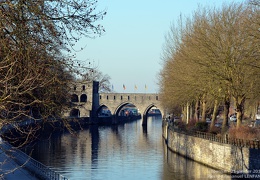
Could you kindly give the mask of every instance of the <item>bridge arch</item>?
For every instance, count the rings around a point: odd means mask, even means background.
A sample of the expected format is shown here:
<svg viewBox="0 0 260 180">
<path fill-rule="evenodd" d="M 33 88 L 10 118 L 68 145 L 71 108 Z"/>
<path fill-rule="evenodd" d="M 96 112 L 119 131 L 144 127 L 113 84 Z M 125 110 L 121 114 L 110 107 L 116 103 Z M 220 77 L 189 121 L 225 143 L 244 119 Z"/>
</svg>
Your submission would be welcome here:
<svg viewBox="0 0 260 180">
<path fill-rule="evenodd" d="M 103 116 L 112 116 L 111 111 L 111 110 L 107 105 L 103 104 L 101 105 L 97 108 L 96 115 L 96 117 Z M 105 109 L 105 111 L 102 110 Z"/>
<path fill-rule="evenodd" d="M 162 114 L 163 114 L 162 109 L 161 109 L 155 104 L 150 104 L 150 106 L 149 104 L 143 112 L 143 116 L 142 114 L 143 117 L 148 115 L 148 112 L 154 107 L 159 109 L 161 113 Z"/>
<path fill-rule="evenodd" d="M 99 96 L 99 102 L 100 106 L 103 104 L 107 106 L 111 111 L 114 116 L 117 116 L 120 110 L 127 104 L 131 104 L 135 106 L 139 111 L 139 113 L 143 116 L 147 115 L 148 111 L 152 108 L 155 107 L 159 109 L 163 117 L 164 113 L 164 109 L 162 108 L 160 99 L 159 94 L 138 93 L 100 93 Z"/>
<path fill-rule="evenodd" d="M 137 107 L 134 103 L 130 101 L 125 101 L 127 102 L 124 102 L 119 105 L 115 108 L 113 112 L 115 113 L 112 113 L 116 116 L 118 116 L 119 112 L 123 109 L 122 108 L 129 104 L 134 105 L 137 109 Z"/>
</svg>

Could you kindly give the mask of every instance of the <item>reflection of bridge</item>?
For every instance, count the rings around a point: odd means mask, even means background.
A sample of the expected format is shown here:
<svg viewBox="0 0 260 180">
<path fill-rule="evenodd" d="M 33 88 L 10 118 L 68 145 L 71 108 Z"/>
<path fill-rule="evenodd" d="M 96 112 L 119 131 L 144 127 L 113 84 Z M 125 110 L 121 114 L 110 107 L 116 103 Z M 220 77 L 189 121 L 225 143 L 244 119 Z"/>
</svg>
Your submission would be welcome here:
<svg viewBox="0 0 260 180">
<path fill-rule="evenodd" d="M 136 93 L 99 93 L 98 90 L 99 82 L 77 82 L 72 88 L 71 104 L 71 108 L 66 112 L 64 114 L 65 117 L 93 117 L 93 118 L 97 117 L 99 112 L 101 111 L 103 107 L 107 107 L 111 112 L 113 117 L 117 117 L 120 111 L 125 105 L 130 104 L 134 105 L 139 111 L 144 119 L 146 119 L 147 114 L 151 108 L 155 107 L 159 109 L 163 116 L 164 112 L 161 105 L 160 98 L 158 94 Z"/>
</svg>

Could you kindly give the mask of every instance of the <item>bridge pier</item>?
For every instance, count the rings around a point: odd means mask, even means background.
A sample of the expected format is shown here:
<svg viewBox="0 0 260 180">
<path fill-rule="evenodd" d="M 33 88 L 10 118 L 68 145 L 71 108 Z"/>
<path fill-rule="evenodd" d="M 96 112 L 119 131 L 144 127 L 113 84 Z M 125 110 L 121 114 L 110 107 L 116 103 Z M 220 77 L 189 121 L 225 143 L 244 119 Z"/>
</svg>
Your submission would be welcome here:
<svg viewBox="0 0 260 180">
<path fill-rule="evenodd" d="M 112 123 L 113 125 L 118 124 L 118 117 L 116 115 L 112 115 Z"/>
<path fill-rule="evenodd" d="M 143 115 L 142 120 L 143 118 L 142 125 L 143 126 L 147 126 L 147 115 Z"/>
</svg>

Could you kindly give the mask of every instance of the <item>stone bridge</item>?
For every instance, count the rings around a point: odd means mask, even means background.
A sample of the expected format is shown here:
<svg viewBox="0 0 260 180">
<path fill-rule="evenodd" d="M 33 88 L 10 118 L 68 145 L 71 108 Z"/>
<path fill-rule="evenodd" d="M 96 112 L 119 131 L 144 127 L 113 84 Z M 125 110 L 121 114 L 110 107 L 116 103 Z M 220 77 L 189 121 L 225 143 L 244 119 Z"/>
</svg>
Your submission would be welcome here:
<svg viewBox="0 0 260 180">
<path fill-rule="evenodd" d="M 146 119 L 147 114 L 151 108 L 155 107 L 159 109 L 163 117 L 164 111 L 161 105 L 159 94 L 139 93 L 99 93 L 99 83 L 94 81 L 95 82 L 78 82 L 74 84 L 71 89 L 71 104 L 70 108 L 64 111 L 63 116 L 66 117 L 75 117 L 79 118 L 88 117 L 94 117 L 92 118 L 98 117 L 98 114 L 102 108 L 107 107 L 111 112 L 113 117 L 117 117 L 120 111 L 125 105 L 130 104 L 134 105 L 138 110 L 141 115 L 142 115 L 143 119 Z"/>
<path fill-rule="evenodd" d="M 139 113 L 144 117 L 146 116 L 150 109 L 154 107 L 159 109 L 160 110 L 162 115 L 163 115 L 163 109 L 158 94 L 138 93 L 100 93 L 99 96 L 99 107 L 97 111 L 99 111 L 102 107 L 106 107 L 111 111 L 112 115 L 117 116 L 119 116 L 118 115 L 120 111 L 125 105 L 130 104 L 135 105 L 138 110 Z"/>
</svg>

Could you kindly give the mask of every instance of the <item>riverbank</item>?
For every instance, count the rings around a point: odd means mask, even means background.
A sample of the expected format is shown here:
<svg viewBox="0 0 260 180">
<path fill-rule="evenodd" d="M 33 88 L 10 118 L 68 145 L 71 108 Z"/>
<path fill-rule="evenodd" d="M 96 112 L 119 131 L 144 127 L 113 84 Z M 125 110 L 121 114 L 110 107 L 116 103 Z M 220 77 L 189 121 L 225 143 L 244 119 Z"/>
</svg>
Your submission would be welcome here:
<svg viewBox="0 0 260 180">
<path fill-rule="evenodd" d="M 12 157 L 6 154 L 6 153 L 3 147 L 2 148 L 2 143 L 4 143 L 0 137 L 0 179 L 10 180 L 21 179 L 35 180 L 39 179 L 37 178 L 32 174 L 28 171 L 16 163 Z"/>
<path fill-rule="evenodd" d="M 256 176 L 260 175 L 259 168 L 260 170 L 260 150 L 255 148 L 246 147 L 242 144 L 238 145 L 239 144 L 233 145 L 229 140 L 223 139 L 217 137 L 213 137 L 213 135 L 209 138 L 204 138 L 204 134 L 201 136 L 196 136 L 186 133 L 179 131 L 171 126 L 168 126 L 168 122 L 163 122 L 163 136 L 167 144 L 167 146 L 170 150 L 195 161 L 206 165 L 213 168 L 221 170 L 226 173 L 231 174 L 239 174 Z"/>
<path fill-rule="evenodd" d="M 35 180 L 38 179 L 60 179 L 67 180 L 67 178 L 56 172 L 52 170 L 46 166 L 32 158 L 23 152 L 16 148 L 12 146 L 8 143 L 0 139 L 0 163 L 1 161 L 0 168 L 0 179 L 10 180 L 21 179 Z"/>
</svg>

